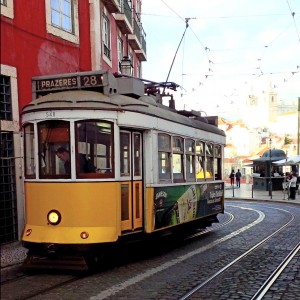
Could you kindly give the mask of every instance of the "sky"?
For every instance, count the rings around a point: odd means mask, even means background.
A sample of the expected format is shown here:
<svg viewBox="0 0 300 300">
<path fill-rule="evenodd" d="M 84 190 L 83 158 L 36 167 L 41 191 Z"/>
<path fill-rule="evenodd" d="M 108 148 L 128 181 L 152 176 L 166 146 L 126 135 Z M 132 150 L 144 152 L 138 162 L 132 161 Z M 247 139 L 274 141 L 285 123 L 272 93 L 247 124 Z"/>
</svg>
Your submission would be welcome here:
<svg viewBox="0 0 300 300">
<path fill-rule="evenodd" d="M 243 108 L 243 104 L 246 98 L 253 94 L 262 96 L 271 89 L 278 94 L 278 103 L 286 105 L 291 104 L 297 104 L 300 96 L 300 0 L 147 0 L 142 1 L 142 24 L 146 35 L 147 51 L 147 61 L 143 63 L 143 78 L 159 82 L 171 81 L 180 85 L 176 94 L 176 109 L 182 109 L 203 111 L 209 115 L 235 115 Z"/>
</svg>

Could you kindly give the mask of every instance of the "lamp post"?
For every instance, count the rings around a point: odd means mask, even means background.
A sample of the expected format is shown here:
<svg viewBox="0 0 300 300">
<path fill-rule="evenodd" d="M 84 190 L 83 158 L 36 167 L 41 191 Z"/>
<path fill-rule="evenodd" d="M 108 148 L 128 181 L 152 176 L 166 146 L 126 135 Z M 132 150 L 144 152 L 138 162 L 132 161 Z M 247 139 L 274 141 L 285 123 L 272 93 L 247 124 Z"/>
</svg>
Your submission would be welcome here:
<svg viewBox="0 0 300 300">
<path fill-rule="evenodd" d="M 286 194 L 286 191 L 288 196 L 287 182 L 286 171 L 284 175 L 283 188 L 284 196 L 283 200 L 285 200 L 285 192 Z M 287 161 L 288 155 L 287 157 L 288 153 L 286 149 L 286 161 L 284 167 L 285 165 L 285 172 L 286 170 Z"/>
<path fill-rule="evenodd" d="M 272 140 L 271 138 L 269 139 L 270 145 L 270 152 L 269 157 L 270 161 L 269 168 L 269 195 L 271 198 L 272 200 L 272 182 L 271 167 L 272 163 L 271 156 L 271 150 Z"/>
</svg>

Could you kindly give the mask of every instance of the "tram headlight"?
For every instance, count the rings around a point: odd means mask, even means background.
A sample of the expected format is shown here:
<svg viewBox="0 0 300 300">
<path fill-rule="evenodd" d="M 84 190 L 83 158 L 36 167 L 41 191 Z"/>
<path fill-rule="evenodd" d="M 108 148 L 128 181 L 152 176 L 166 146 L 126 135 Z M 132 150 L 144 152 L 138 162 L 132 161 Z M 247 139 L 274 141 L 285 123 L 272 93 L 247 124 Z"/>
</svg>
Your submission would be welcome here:
<svg viewBox="0 0 300 300">
<path fill-rule="evenodd" d="M 47 218 L 48 222 L 52 225 L 58 225 L 61 221 L 61 214 L 56 210 L 52 210 L 48 213 Z"/>
</svg>

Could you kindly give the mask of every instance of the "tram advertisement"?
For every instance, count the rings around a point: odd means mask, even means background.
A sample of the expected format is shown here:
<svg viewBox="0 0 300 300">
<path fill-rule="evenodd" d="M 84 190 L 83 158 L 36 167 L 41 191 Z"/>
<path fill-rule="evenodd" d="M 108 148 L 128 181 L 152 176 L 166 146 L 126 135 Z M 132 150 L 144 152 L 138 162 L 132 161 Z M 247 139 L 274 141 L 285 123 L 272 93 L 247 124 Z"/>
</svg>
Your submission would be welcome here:
<svg viewBox="0 0 300 300">
<path fill-rule="evenodd" d="M 178 224 L 194 220 L 195 219 L 200 218 L 206 215 L 222 212 L 224 200 L 224 183 L 204 183 L 206 184 L 189 185 L 179 186 L 159 187 L 155 188 L 154 193 L 155 217 L 155 224 L 154 229 L 158 229 L 164 227 Z"/>
</svg>

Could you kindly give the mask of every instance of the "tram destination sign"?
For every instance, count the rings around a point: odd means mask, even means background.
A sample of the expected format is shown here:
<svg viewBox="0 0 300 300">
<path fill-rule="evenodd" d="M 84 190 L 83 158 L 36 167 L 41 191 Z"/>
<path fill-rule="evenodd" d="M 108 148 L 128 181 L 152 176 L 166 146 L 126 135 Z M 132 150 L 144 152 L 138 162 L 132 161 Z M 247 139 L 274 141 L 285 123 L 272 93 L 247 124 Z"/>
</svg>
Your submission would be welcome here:
<svg viewBox="0 0 300 300">
<path fill-rule="evenodd" d="M 64 90 L 76 89 L 93 88 L 103 86 L 103 74 L 80 74 L 78 75 L 62 77 L 55 77 L 36 79 L 35 82 L 35 86 L 36 92 L 41 92 L 53 90 L 53 91 Z"/>
</svg>

